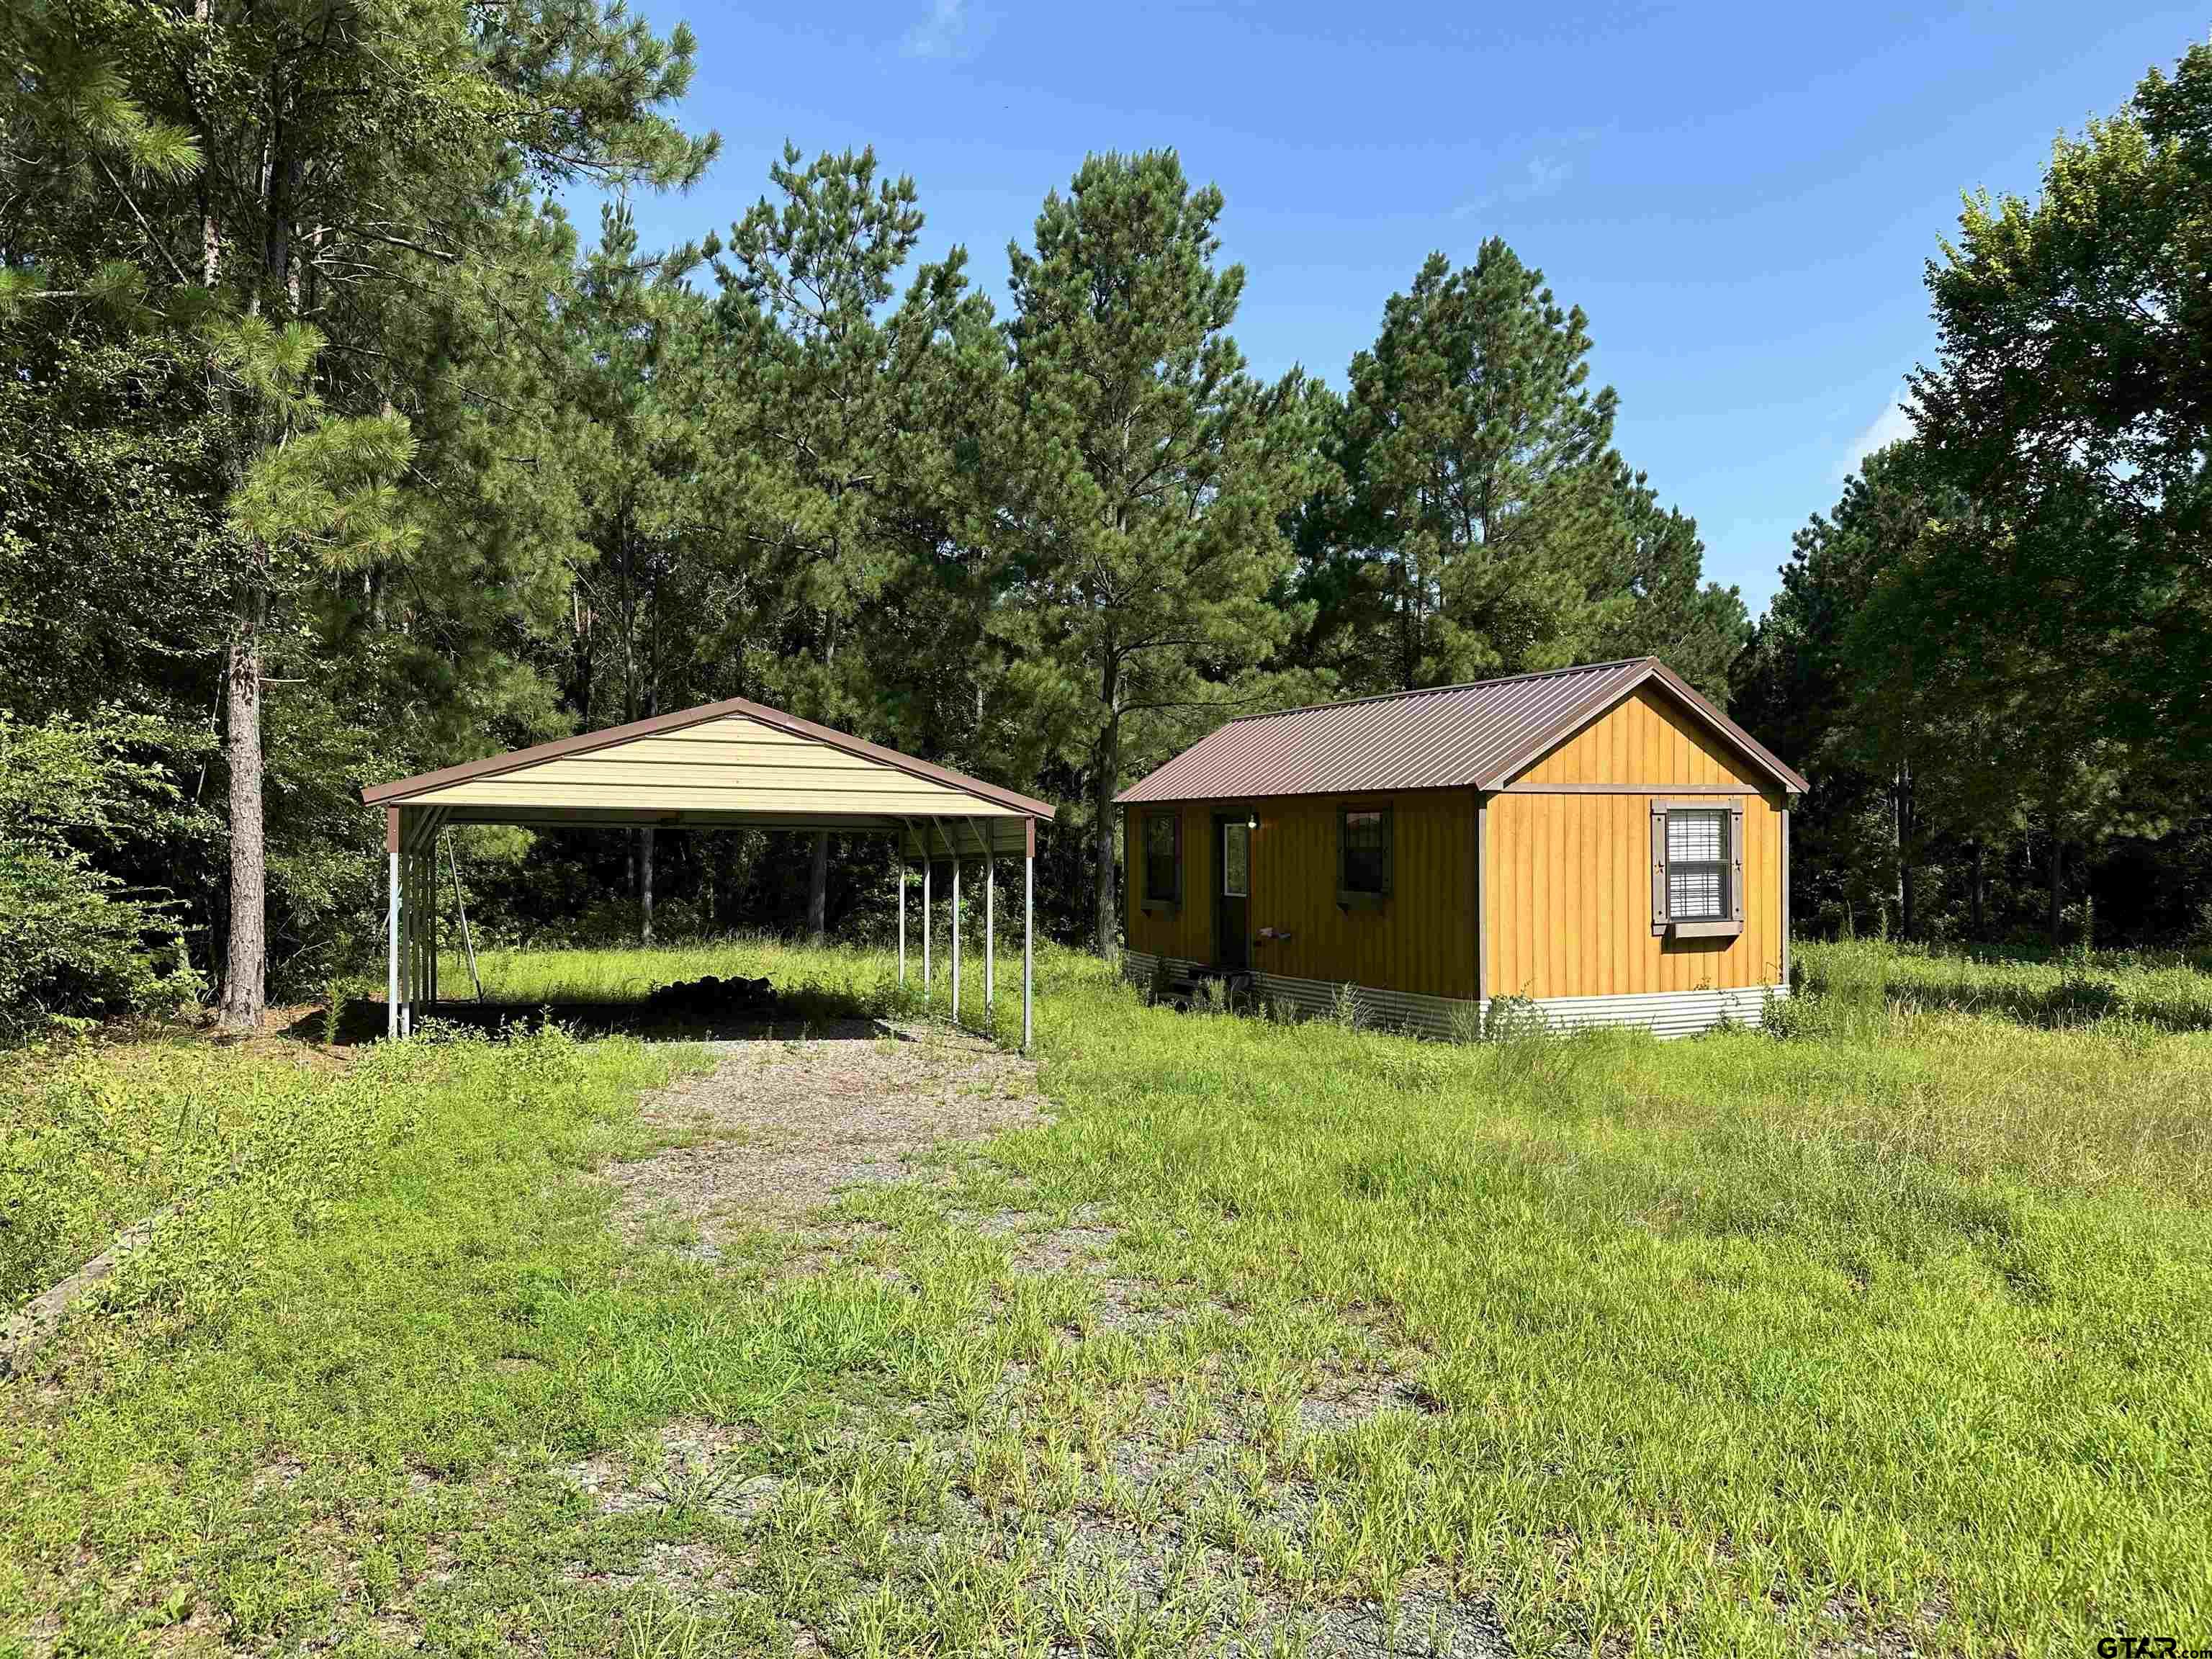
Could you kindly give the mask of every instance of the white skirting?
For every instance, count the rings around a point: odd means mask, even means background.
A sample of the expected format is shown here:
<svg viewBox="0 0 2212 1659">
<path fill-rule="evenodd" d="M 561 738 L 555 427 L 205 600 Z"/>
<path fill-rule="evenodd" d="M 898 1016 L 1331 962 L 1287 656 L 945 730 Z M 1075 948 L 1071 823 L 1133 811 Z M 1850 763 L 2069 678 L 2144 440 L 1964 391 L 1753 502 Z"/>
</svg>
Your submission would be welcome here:
<svg viewBox="0 0 2212 1659">
<path fill-rule="evenodd" d="M 1569 1030 L 1611 1025 L 1643 1027 L 1662 1038 L 1694 1035 L 1730 1020 L 1747 1025 L 1760 1024 L 1768 1002 L 1784 1000 L 1790 994 L 1786 984 L 1729 989 L 1535 1000 L 1528 1004 L 1510 999 L 1510 1006 L 1534 1007 L 1553 1029 Z M 1467 1036 L 1479 1028 L 1478 1013 L 1486 1020 L 1492 1004 L 1354 986 L 1351 992 L 1364 1023 L 1411 1030 L 1441 1037 Z M 1338 983 L 1254 972 L 1254 991 L 1264 1002 L 1289 1004 L 1306 1017 L 1322 1017 L 1332 1013 L 1345 987 Z M 1144 952 L 1125 951 L 1122 971 L 1134 984 L 1148 986 L 1154 977 L 1156 957 Z M 1169 971 L 1188 975 L 1203 964 L 1169 957 Z"/>
</svg>

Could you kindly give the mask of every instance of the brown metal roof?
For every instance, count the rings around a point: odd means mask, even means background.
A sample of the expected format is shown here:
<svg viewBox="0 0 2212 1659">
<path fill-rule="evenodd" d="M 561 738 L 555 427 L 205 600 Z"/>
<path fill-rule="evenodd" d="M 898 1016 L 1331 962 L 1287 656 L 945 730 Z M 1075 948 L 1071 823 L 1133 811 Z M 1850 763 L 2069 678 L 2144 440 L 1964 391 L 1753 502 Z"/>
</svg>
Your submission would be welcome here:
<svg viewBox="0 0 2212 1659">
<path fill-rule="evenodd" d="M 362 789 L 362 799 L 368 805 L 399 805 L 413 797 L 457 783 L 492 777 L 543 762 L 591 752 L 636 738 L 673 732 L 731 715 L 743 715 L 776 729 L 967 793 L 1017 812 L 1050 820 L 1057 810 L 1051 805 L 744 698 L 732 698 L 685 710 L 573 736 Z"/>
<path fill-rule="evenodd" d="M 1425 690 L 1411 691 L 1241 717 L 1224 726 L 1116 798 L 1122 804 L 1456 787 L 1498 788 L 1559 742 L 1651 680 L 1657 683 L 1743 756 L 1790 791 L 1803 793 L 1806 781 L 1656 658 L 1648 657 Z"/>
</svg>

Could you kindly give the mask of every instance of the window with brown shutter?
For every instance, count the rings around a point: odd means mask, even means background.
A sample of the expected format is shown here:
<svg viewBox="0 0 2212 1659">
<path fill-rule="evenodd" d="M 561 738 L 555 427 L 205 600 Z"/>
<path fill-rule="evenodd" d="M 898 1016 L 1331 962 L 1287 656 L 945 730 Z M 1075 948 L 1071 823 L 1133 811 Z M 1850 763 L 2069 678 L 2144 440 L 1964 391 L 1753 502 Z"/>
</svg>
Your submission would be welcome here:
<svg viewBox="0 0 2212 1659">
<path fill-rule="evenodd" d="M 1654 801 L 1651 812 L 1652 927 L 1653 934 L 1681 938 L 1734 936 L 1742 932 L 1744 911 L 1741 801 Z"/>
</svg>

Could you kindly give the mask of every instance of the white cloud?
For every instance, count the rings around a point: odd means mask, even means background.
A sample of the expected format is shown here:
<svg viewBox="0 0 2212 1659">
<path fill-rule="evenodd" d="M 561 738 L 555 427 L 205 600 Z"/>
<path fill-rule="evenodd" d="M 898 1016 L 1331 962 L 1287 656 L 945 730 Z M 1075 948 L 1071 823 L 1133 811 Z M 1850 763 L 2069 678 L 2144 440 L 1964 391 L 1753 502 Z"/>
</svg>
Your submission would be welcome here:
<svg viewBox="0 0 2212 1659">
<path fill-rule="evenodd" d="M 1449 210 L 1451 219 L 1461 220 L 1492 210 L 1554 196 L 1574 175 L 1574 161 L 1565 155 L 1537 153 L 1528 156 L 1517 175 L 1509 172 L 1496 186 L 1459 204 Z"/>
<path fill-rule="evenodd" d="M 1838 478 L 1856 471 L 1869 455 L 1895 442 L 1914 437 L 1917 429 L 1913 416 L 1903 404 L 1892 403 L 1857 435 L 1837 472 Z"/>
<path fill-rule="evenodd" d="M 1540 155 L 1530 157 L 1527 166 L 1528 195 L 1537 197 L 1548 196 L 1557 190 L 1571 174 L 1571 165 L 1565 161 Z"/>
<path fill-rule="evenodd" d="M 928 15 L 908 30 L 902 41 L 902 53 L 909 58 L 944 59 L 959 56 L 966 42 L 969 23 L 966 0 L 932 0 Z"/>
</svg>

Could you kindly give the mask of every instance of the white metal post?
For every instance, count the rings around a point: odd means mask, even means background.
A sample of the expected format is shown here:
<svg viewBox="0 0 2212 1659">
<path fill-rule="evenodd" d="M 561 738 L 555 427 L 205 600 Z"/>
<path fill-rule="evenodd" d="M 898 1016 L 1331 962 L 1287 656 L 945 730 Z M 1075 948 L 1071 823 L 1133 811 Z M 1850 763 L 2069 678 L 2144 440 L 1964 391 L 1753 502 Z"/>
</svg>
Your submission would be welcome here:
<svg viewBox="0 0 2212 1659">
<path fill-rule="evenodd" d="M 418 1010 L 417 1005 L 427 1000 L 428 974 L 425 952 L 426 930 L 420 856 L 416 854 L 408 855 L 413 879 L 408 906 L 410 936 L 412 946 L 412 967 L 404 1010 L 404 1031 L 411 1036 L 413 1017 Z"/>
<path fill-rule="evenodd" d="M 897 906 L 898 921 L 897 975 L 899 984 L 904 986 L 907 979 L 907 926 L 906 909 L 908 872 L 902 847 L 899 850 L 896 863 Z"/>
<path fill-rule="evenodd" d="M 387 1038 L 396 1038 L 399 1034 L 399 1005 L 401 939 L 400 856 L 397 845 L 397 810 L 392 809 L 388 836 L 387 977 Z"/>
<path fill-rule="evenodd" d="M 923 848 L 922 900 L 921 921 L 924 995 L 926 1004 L 933 994 L 932 947 L 932 902 L 933 858 L 926 844 Z"/>
<path fill-rule="evenodd" d="M 412 1017 L 418 1010 L 418 1005 L 428 1001 L 429 980 L 427 953 L 428 924 L 422 878 L 422 863 L 419 852 L 408 854 L 411 879 L 409 908 L 410 918 L 410 938 L 413 946 L 413 966 L 406 1006 L 410 1035 Z"/>
<path fill-rule="evenodd" d="M 1026 1054 L 1031 1047 L 1033 1034 L 1033 900 L 1036 823 L 1033 818 L 1027 823 L 1024 862 L 1022 1051 Z"/>
<path fill-rule="evenodd" d="M 987 1028 L 991 1024 L 994 1001 L 994 917 L 995 859 L 987 840 L 985 857 L 986 938 L 984 1002 Z"/>
<path fill-rule="evenodd" d="M 402 854 L 401 866 L 404 892 L 401 912 L 401 922 L 407 945 L 403 953 L 400 1007 L 400 1035 L 404 1037 L 411 1036 L 413 1003 L 418 975 L 416 925 L 416 896 L 412 889 L 414 870 L 411 858 Z"/>
<path fill-rule="evenodd" d="M 957 846 L 947 837 L 952 858 L 952 878 L 951 914 L 951 1000 L 952 1018 L 957 1025 L 962 1018 L 961 984 L 961 864 Z"/>
<path fill-rule="evenodd" d="M 440 919 L 435 870 L 434 841 L 431 848 L 419 854 L 422 868 L 425 925 L 426 1002 L 434 1006 L 439 1000 L 440 979 L 438 954 L 440 941 Z"/>
<path fill-rule="evenodd" d="M 419 852 L 408 854 L 411 885 L 409 897 L 410 933 L 413 951 L 412 968 L 405 1006 L 406 1029 L 411 1036 L 412 1017 L 418 1010 L 417 1005 L 428 1000 L 428 980 L 426 951 L 427 923 L 422 879 L 422 863 Z"/>
</svg>

